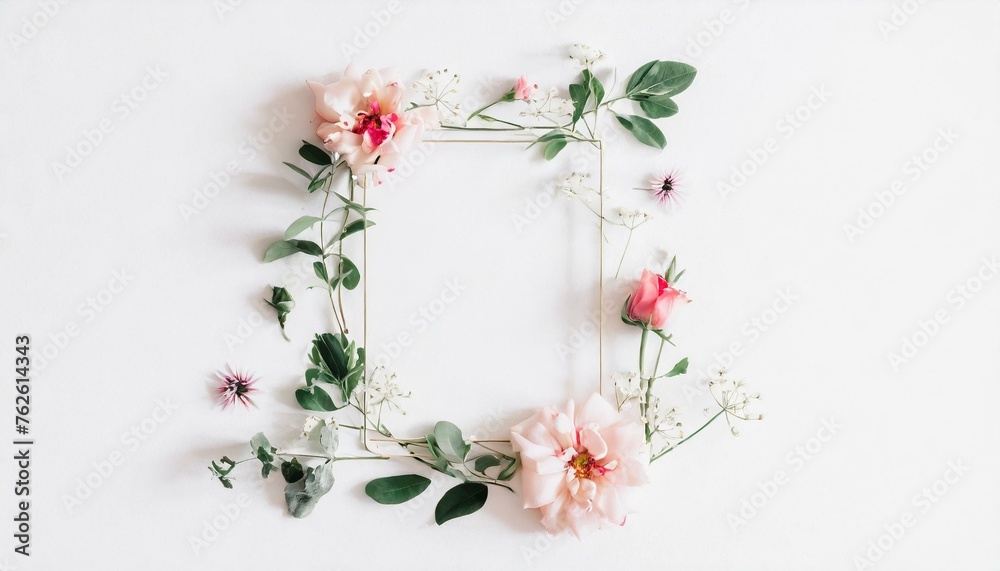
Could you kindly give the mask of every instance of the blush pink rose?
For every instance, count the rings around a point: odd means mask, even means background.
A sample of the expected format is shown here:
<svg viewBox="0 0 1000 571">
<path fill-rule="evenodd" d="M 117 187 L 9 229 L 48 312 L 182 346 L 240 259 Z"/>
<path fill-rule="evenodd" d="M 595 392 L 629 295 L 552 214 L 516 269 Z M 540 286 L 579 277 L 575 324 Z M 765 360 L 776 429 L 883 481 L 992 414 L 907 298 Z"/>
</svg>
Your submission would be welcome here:
<svg viewBox="0 0 1000 571">
<path fill-rule="evenodd" d="M 578 411 L 571 400 L 564 409 L 547 407 L 511 429 L 513 448 L 521 454 L 524 508 L 538 508 L 542 516 L 541 522 L 550 533 L 558 533 L 567 529 L 579 537 L 593 530 L 612 525 L 624 525 L 627 514 L 634 512 L 636 488 L 648 482 L 649 451 L 642 424 L 626 419 L 598 394 L 593 394 Z"/>
<path fill-rule="evenodd" d="M 529 100 L 537 88 L 537 84 L 529 84 L 526 75 L 522 75 L 517 81 L 514 87 L 514 99 L 519 100 Z"/>
<path fill-rule="evenodd" d="M 651 329 L 658 330 L 664 327 L 671 312 L 676 304 L 690 302 L 684 292 L 670 286 L 666 280 L 661 276 L 644 269 L 637 289 L 628 300 L 626 308 L 626 316 L 634 322 L 646 324 Z"/>
<path fill-rule="evenodd" d="M 412 146 L 421 139 L 424 129 L 440 127 L 438 114 L 435 108 L 427 106 L 404 111 L 404 89 L 400 81 L 398 71 L 391 69 L 376 70 L 371 69 L 359 74 L 355 66 L 348 66 L 341 79 L 328 85 L 307 81 L 315 97 L 316 103 L 315 110 L 321 121 L 317 133 L 327 150 L 337 153 L 345 160 L 355 175 L 374 174 L 376 183 L 380 182 L 380 175 L 392 172 Z"/>
</svg>

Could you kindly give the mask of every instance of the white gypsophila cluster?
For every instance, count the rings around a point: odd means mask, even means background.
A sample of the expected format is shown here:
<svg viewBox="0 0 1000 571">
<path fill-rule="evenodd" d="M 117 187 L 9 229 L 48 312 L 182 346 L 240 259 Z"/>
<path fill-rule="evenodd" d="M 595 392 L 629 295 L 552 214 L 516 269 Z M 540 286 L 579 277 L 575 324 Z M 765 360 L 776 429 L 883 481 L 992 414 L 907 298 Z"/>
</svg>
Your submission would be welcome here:
<svg viewBox="0 0 1000 571">
<path fill-rule="evenodd" d="M 624 226 L 628 228 L 635 228 L 640 224 L 650 219 L 651 215 L 644 211 L 632 209 L 620 209 L 618 213 L 619 218 Z"/>
<path fill-rule="evenodd" d="M 309 438 L 315 434 L 316 430 L 324 426 L 337 426 L 337 419 L 325 419 L 315 416 L 310 416 L 305 419 L 300 437 Z"/>
<path fill-rule="evenodd" d="M 598 49 L 586 44 L 579 43 L 571 45 L 569 57 L 575 67 L 582 69 L 590 67 L 606 58 L 606 54 Z"/>
<path fill-rule="evenodd" d="M 647 411 L 647 415 L 652 416 L 651 428 L 651 432 L 659 436 L 667 441 L 674 441 L 683 439 L 684 435 L 681 422 L 677 420 L 677 416 L 678 412 L 676 407 L 661 407 L 661 400 L 657 397 L 653 397 L 651 405 Z"/>
<path fill-rule="evenodd" d="M 387 372 L 384 367 L 380 366 L 373 371 L 368 383 L 361 383 L 358 389 L 362 394 L 366 394 L 367 398 L 366 408 L 368 414 L 373 414 L 379 411 L 383 406 L 387 406 L 392 410 L 398 410 L 403 414 L 407 414 L 400 401 L 411 396 L 410 391 L 403 391 L 398 383 L 396 374 Z"/>
<path fill-rule="evenodd" d="M 558 90 L 554 87 L 544 92 L 540 90 L 534 95 L 526 101 L 527 105 L 526 109 L 519 114 L 523 117 L 531 117 L 550 120 L 562 120 L 573 114 L 574 107 L 572 102 L 568 99 L 558 96 Z"/>
<path fill-rule="evenodd" d="M 617 389 L 616 393 L 619 411 L 627 410 L 631 408 L 631 401 L 638 399 L 640 403 L 644 401 L 644 393 L 642 390 L 638 374 L 634 372 L 615 372 L 611 374 L 612 381 Z"/>
<path fill-rule="evenodd" d="M 460 114 L 460 104 L 457 100 L 458 96 L 458 86 L 461 80 L 460 74 L 449 72 L 448 69 L 433 71 L 425 71 L 421 79 L 415 82 L 412 87 L 416 95 L 423 100 L 422 104 L 435 107 L 438 111 L 441 123 L 445 125 L 460 126 L 464 125 L 464 121 Z"/>
<path fill-rule="evenodd" d="M 568 176 L 560 180 L 556 185 L 556 190 L 570 199 L 575 198 L 579 198 L 588 202 L 592 202 L 592 195 L 596 195 L 596 190 L 588 184 L 591 175 L 574 172 Z"/>
<path fill-rule="evenodd" d="M 730 431 L 735 437 L 740 434 L 739 429 L 729 421 L 732 417 L 741 420 L 763 420 L 763 414 L 754 410 L 756 404 L 761 398 L 760 394 L 756 392 L 751 393 L 747 391 L 745 380 L 733 381 L 725 377 L 725 371 L 720 371 L 718 378 L 709 382 L 709 388 L 713 397 L 726 414 L 726 418 L 730 425 Z M 711 409 L 706 409 L 706 414 L 710 413 Z"/>
</svg>

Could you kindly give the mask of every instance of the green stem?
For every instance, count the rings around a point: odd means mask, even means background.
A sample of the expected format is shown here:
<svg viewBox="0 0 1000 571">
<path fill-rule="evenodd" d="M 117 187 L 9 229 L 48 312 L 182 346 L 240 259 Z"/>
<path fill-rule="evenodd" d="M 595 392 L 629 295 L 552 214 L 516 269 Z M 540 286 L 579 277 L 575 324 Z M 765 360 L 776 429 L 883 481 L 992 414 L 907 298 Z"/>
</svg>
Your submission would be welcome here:
<svg viewBox="0 0 1000 571">
<path fill-rule="evenodd" d="M 639 366 L 640 388 L 642 388 L 642 384 L 647 382 L 645 379 L 645 350 L 648 334 L 648 330 L 643 328 L 640 339 L 639 358 Z M 648 402 L 640 402 L 640 413 L 643 418 L 647 418 Z M 646 442 L 650 442 L 650 435 L 648 425 L 648 417 L 645 429 L 646 435 Z"/>
<path fill-rule="evenodd" d="M 325 196 L 323 204 L 319 231 L 320 237 L 320 243 L 325 248 L 325 242 L 324 229 L 326 222 L 328 201 L 331 190 L 329 186 L 331 182 L 327 182 L 327 186 L 324 190 Z M 343 334 L 345 330 L 338 313 L 336 303 L 334 299 L 332 286 L 328 280 L 326 280 L 326 287 L 332 310 L 338 330 Z M 326 270 L 326 256 L 322 256 L 321 262 Z"/>
<path fill-rule="evenodd" d="M 622 266 L 629 247 L 632 236 L 634 231 L 634 227 L 629 227 L 629 232 L 625 246 L 616 271 L 615 277 L 616 281 L 619 277 Z"/>
<path fill-rule="evenodd" d="M 660 345 L 654 366 L 652 374 L 647 381 L 647 386 L 645 396 L 647 411 L 649 411 L 649 407 L 652 402 L 652 394 L 654 382 L 656 379 L 666 341 L 661 338 Z M 649 442 L 653 431 L 652 429 L 654 420 L 650 414 L 646 414 L 646 430 L 647 442 Z"/>
<path fill-rule="evenodd" d="M 662 451 L 651 457 L 650 462 L 651 463 L 674 449 L 696 435 L 720 416 L 727 411 L 726 409 L 722 409 L 698 429 L 688 436 L 678 442 L 674 445 Z"/>
</svg>

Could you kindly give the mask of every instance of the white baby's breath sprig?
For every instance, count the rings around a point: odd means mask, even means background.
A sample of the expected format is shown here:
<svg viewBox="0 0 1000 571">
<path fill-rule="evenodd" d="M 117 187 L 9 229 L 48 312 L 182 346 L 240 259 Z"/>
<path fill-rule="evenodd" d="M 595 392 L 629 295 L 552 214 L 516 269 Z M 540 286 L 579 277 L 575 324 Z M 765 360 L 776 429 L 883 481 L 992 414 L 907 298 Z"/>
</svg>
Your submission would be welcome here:
<svg viewBox="0 0 1000 571">
<path fill-rule="evenodd" d="M 461 104 L 457 101 L 458 87 L 461 81 L 461 74 L 451 72 L 447 69 L 432 71 L 425 71 L 421 79 L 415 82 L 412 86 L 415 93 L 423 100 L 423 104 L 413 104 L 421 106 L 434 106 L 437 110 L 442 124 L 458 126 L 465 125 L 461 115 Z"/>
<path fill-rule="evenodd" d="M 595 64 L 606 59 L 606 55 L 603 51 L 586 44 L 578 43 L 572 45 L 570 49 L 569 57 L 574 67 L 581 69 L 588 69 Z"/>
<path fill-rule="evenodd" d="M 546 91 L 538 90 L 533 96 L 526 100 L 527 108 L 519 113 L 521 117 L 531 117 L 539 119 L 545 119 L 551 121 L 555 124 L 573 114 L 573 103 L 568 99 L 558 96 L 558 90 L 553 87 Z"/>
<path fill-rule="evenodd" d="M 366 383 L 361 383 L 358 388 L 359 394 L 365 394 L 367 398 L 365 409 L 368 414 L 381 413 L 385 405 L 391 410 L 398 411 L 405 415 L 406 411 L 400 401 L 411 397 L 411 392 L 402 390 L 397 381 L 397 374 L 388 372 L 383 366 L 377 366 Z"/>
<path fill-rule="evenodd" d="M 616 388 L 616 399 L 619 411 L 627 410 L 631 408 L 633 399 L 642 402 L 644 398 L 644 391 L 641 386 L 638 373 L 629 371 L 631 372 L 615 372 L 611 374 L 611 379 Z"/>
</svg>

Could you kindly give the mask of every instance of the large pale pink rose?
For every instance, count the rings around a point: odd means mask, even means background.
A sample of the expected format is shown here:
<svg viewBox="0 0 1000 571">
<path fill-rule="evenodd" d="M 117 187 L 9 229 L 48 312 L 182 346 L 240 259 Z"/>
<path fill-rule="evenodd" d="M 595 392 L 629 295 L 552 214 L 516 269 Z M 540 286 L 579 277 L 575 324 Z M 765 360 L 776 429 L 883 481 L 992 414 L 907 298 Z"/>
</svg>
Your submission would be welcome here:
<svg viewBox="0 0 1000 571">
<path fill-rule="evenodd" d="M 642 424 L 625 418 L 598 394 L 593 394 L 578 411 L 571 400 L 564 409 L 546 407 L 527 420 L 511 428 L 513 447 L 521 454 L 524 507 L 541 509 L 541 521 L 551 534 L 568 529 L 579 537 L 590 531 L 612 525 L 624 525 L 626 516 L 634 510 L 636 488 L 648 482 L 649 453 Z"/>
<path fill-rule="evenodd" d="M 346 69 L 341 79 L 328 85 L 307 81 L 315 97 L 317 114 L 321 120 L 317 133 L 329 151 L 339 153 L 356 175 L 374 174 L 377 183 L 381 174 L 392 172 L 415 142 L 419 142 L 425 128 L 440 127 L 437 110 L 430 106 L 404 111 L 404 89 L 396 69 L 370 70 L 359 74 L 353 64 Z"/>
<path fill-rule="evenodd" d="M 686 303 L 690 301 L 683 291 L 673 288 L 663 277 L 644 269 L 637 289 L 627 302 L 626 307 L 626 316 L 634 322 L 644 324 L 655 331 L 664 327 L 671 312 L 677 303 Z"/>
</svg>

